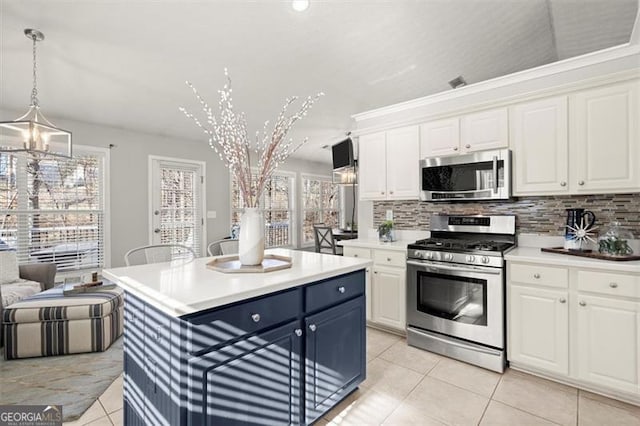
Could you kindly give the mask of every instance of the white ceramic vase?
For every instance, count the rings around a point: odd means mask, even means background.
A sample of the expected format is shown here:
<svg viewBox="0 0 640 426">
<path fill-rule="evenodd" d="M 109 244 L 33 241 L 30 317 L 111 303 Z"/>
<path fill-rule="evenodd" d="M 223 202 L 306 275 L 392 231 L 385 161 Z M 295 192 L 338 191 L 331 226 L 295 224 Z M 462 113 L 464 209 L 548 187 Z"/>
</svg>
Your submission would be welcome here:
<svg viewBox="0 0 640 426">
<path fill-rule="evenodd" d="M 264 258 L 264 219 L 263 212 L 257 208 L 245 208 L 240 219 L 239 248 L 239 259 L 242 265 L 257 265 L 261 264 Z"/>
</svg>

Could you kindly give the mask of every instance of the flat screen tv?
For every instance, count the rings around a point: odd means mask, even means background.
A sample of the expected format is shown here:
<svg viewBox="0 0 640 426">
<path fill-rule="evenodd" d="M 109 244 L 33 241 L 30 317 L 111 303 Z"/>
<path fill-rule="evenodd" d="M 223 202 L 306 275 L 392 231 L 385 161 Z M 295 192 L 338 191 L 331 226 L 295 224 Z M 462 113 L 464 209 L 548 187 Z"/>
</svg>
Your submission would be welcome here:
<svg viewBox="0 0 640 426">
<path fill-rule="evenodd" d="M 351 138 L 348 138 L 332 146 L 333 169 L 339 169 L 345 167 L 353 166 L 354 164 L 353 146 Z"/>
</svg>

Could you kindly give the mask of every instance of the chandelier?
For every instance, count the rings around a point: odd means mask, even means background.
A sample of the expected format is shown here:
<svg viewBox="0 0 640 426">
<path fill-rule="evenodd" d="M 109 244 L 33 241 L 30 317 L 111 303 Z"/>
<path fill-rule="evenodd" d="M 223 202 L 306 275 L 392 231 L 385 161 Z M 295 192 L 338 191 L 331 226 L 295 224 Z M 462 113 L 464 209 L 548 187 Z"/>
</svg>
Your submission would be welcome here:
<svg viewBox="0 0 640 426">
<path fill-rule="evenodd" d="M 36 42 L 44 40 L 44 33 L 34 29 L 25 29 L 24 33 L 33 43 L 33 85 L 29 109 L 24 115 L 12 121 L 0 122 L 0 152 L 26 152 L 37 155 L 49 155 L 70 158 L 72 157 L 72 143 L 71 132 L 58 128 L 45 118 L 41 111 L 38 98 L 37 81 Z"/>
</svg>

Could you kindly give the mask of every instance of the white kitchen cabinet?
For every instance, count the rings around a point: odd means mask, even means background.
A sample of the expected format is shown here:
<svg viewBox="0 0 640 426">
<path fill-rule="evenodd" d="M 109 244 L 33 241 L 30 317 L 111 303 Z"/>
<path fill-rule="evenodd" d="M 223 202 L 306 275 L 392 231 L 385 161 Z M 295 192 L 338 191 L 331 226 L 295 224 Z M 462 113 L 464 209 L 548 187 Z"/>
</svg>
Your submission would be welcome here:
<svg viewBox="0 0 640 426">
<path fill-rule="evenodd" d="M 420 127 L 420 158 L 444 156 L 456 154 L 459 150 L 460 141 L 459 118 L 455 118 L 440 120 L 423 124 Z"/>
<path fill-rule="evenodd" d="M 358 150 L 359 154 L 358 163 L 358 170 L 359 176 L 358 181 L 360 199 L 367 200 L 381 200 L 386 199 L 386 132 L 382 132 L 371 134 L 363 135 L 359 137 Z"/>
<path fill-rule="evenodd" d="M 371 321 L 372 317 L 371 312 L 372 312 L 372 308 L 371 304 L 372 300 L 371 277 L 371 268 L 367 266 L 366 271 L 365 291 L 366 307 L 366 317 L 367 321 Z M 372 259 L 371 249 L 356 247 L 347 246 L 343 248 L 343 256 L 367 259 Z"/>
<path fill-rule="evenodd" d="M 513 152 L 513 196 L 544 194 L 565 194 L 569 192 L 568 177 L 568 166 L 569 162 L 568 151 L 569 146 L 568 135 L 567 97 L 561 96 L 512 106 L 510 113 L 510 139 Z"/>
<path fill-rule="evenodd" d="M 580 91 L 570 96 L 569 105 L 570 139 L 570 185 L 575 193 L 622 192 L 626 190 L 640 191 L 640 150 L 639 143 L 640 137 L 639 122 L 640 110 L 638 105 L 640 94 L 640 83 L 635 81 Z"/>
<path fill-rule="evenodd" d="M 406 269 L 395 267 L 381 266 L 374 264 L 373 271 L 374 273 L 372 283 L 372 297 L 373 301 L 372 310 L 372 322 L 401 331 L 405 331 L 406 321 Z"/>
<path fill-rule="evenodd" d="M 507 308 L 508 356 L 512 368 L 528 371 L 633 403 L 640 403 L 640 289 L 640 273 L 622 273 L 612 264 L 610 270 L 595 270 L 576 266 L 566 267 L 534 262 L 516 262 L 508 260 Z"/>
<path fill-rule="evenodd" d="M 483 150 L 503 148 L 508 147 L 508 112 L 506 108 L 500 108 L 432 122 L 424 123 L 420 128 L 420 158 L 435 157 L 469 153 Z"/>
<path fill-rule="evenodd" d="M 508 310 L 509 315 L 508 342 L 509 357 L 511 361 L 519 362 L 556 373 L 568 375 L 569 353 L 568 304 L 568 291 L 552 290 L 511 284 Z"/>
<path fill-rule="evenodd" d="M 360 200 L 417 200 L 419 195 L 419 135 L 417 126 L 410 126 L 389 131 L 359 136 L 359 172 Z"/>
<path fill-rule="evenodd" d="M 635 302 L 610 298 L 598 297 L 579 293 L 577 300 L 577 331 L 578 377 L 583 380 L 597 384 L 606 386 L 631 393 L 639 393 L 639 378 L 638 363 L 640 352 L 639 325 L 640 321 L 639 304 Z"/>
<path fill-rule="evenodd" d="M 460 152 L 465 153 L 483 150 L 504 148 L 508 147 L 509 142 L 508 135 L 508 112 L 507 108 L 499 108 L 501 109 L 488 110 L 462 116 L 460 120 Z"/>
<path fill-rule="evenodd" d="M 347 245 L 343 248 L 345 256 L 373 259 L 373 267 L 367 268 L 366 287 L 367 319 L 369 324 L 394 331 L 406 332 L 406 250 L 371 249 L 370 248 Z"/>
</svg>

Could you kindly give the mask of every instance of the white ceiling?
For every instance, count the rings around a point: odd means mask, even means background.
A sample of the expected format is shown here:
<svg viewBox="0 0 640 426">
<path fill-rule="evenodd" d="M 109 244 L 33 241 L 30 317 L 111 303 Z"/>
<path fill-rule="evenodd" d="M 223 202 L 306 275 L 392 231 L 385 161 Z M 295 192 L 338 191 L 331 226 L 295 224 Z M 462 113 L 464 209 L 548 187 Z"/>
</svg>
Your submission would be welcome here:
<svg viewBox="0 0 640 426">
<path fill-rule="evenodd" d="M 26 110 L 31 88 L 31 46 L 22 29 L 37 28 L 47 37 L 38 47 L 38 83 L 42 110 L 49 116 L 90 122 L 174 137 L 178 143 L 206 142 L 200 132 L 177 110 L 180 105 L 197 111 L 196 101 L 183 81 L 190 80 L 211 103 L 217 104 L 217 91 L 224 83 L 224 67 L 228 68 L 233 81 L 235 109 L 246 112 L 251 135 L 266 120 L 274 120 L 286 97 L 293 95 L 306 96 L 322 91 L 326 94 L 291 134 L 295 139 L 309 136 L 310 142 L 297 153 L 301 158 L 330 162 L 330 152 L 319 147 L 337 142 L 351 126 L 351 114 L 451 89 L 446 82 L 459 75 L 473 83 L 627 42 L 637 13 L 638 0 L 349 0 L 312 0 L 307 12 L 294 12 L 286 0 L 133 1 L 119 0 L 64 1 L 0 0 L 0 101 L 4 109 Z"/>
</svg>

